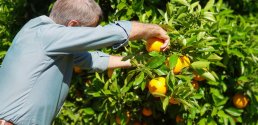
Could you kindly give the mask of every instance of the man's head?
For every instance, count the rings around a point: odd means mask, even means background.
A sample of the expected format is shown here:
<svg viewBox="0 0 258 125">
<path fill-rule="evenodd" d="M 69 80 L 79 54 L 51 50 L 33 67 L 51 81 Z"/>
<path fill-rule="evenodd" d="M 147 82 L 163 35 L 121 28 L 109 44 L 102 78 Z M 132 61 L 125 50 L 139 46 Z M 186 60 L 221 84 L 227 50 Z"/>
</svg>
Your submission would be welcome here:
<svg viewBox="0 0 258 125">
<path fill-rule="evenodd" d="M 56 22 L 58 24 L 60 24 L 68 26 L 96 26 L 99 22 L 101 20 L 102 14 L 101 8 L 99 6 L 94 0 L 57 0 L 54 4 L 54 5 L 50 14 L 50 18 Z"/>
</svg>

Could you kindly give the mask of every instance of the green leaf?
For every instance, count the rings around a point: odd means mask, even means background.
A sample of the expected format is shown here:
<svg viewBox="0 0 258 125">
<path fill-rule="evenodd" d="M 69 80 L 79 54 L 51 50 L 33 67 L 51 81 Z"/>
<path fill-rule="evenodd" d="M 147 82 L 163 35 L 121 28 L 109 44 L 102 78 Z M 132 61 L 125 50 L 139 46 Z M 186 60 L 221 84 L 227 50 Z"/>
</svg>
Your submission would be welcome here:
<svg viewBox="0 0 258 125">
<path fill-rule="evenodd" d="M 97 79 L 101 82 L 105 84 L 104 80 L 100 78 L 99 72 L 98 74 L 96 71 L 95 75 Z"/>
<path fill-rule="evenodd" d="M 5 56 L 6 52 L 7 51 L 0 51 L 0 58 L 3 58 Z"/>
<path fill-rule="evenodd" d="M 141 90 L 143 91 L 145 88 L 147 83 L 145 79 L 141 84 Z"/>
<path fill-rule="evenodd" d="M 176 18 L 179 19 L 186 17 L 188 15 L 186 13 L 182 13 Z"/>
<path fill-rule="evenodd" d="M 187 46 L 192 45 L 192 42 L 193 44 L 196 40 L 197 36 L 193 36 L 189 38 L 185 41 L 187 41 L 186 45 L 189 45 Z"/>
<path fill-rule="evenodd" d="M 169 97 L 167 95 L 167 98 L 166 96 L 164 100 L 162 100 L 162 106 L 164 111 L 166 111 L 167 107 L 169 103 Z"/>
<path fill-rule="evenodd" d="M 124 83 L 125 85 L 130 82 L 133 76 L 135 75 L 136 71 L 135 70 L 131 70 L 128 74 L 124 81 Z"/>
<path fill-rule="evenodd" d="M 130 82 L 129 84 L 125 85 L 120 89 L 121 93 L 125 93 L 129 91 L 131 88 L 134 82 Z"/>
<path fill-rule="evenodd" d="M 197 33 L 207 31 L 204 29 L 200 28 L 198 29 L 192 29 L 188 30 L 185 34 Z"/>
<path fill-rule="evenodd" d="M 86 115 L 91 115 L 95 114 L 94 110 L 92 108 L 88 107 L 87 108 L 83 108 L 85 109 L 83 110 Z"/>
<path fill-rule="evenodd" d="M 237 80 L 243 82 L 248 82 L 249 81 L 248 77 L 244 76 L 239 77 Z"/>
<path fill-rule="evenodd" d="M 195 69 L 199 69 L 208 68 L 210 63 L 211 62 L 205 61 L 195 61 L 197 62 L 193 62 L 191 65 L 192 68 Z"/>
<path fill-rule="evenodd" d="M 118 4 L 117 7 L 118 10 L 121 10 L 127 7 L 128 6 L 124 3 L 122 2 Z"/>
<path fill-rule="evenodd" d="M 214 47 L 210 46 L 209 46 L 205 48 L 201 48 L 197 51 L 204 52 L 211 52 L 215 51 Z M 203 42 L 203 41 L 202 40 L 202 42 Z"/>
<path fill-rule="evenodd" d="M 213 107 L 211 114 L 212 117 L 216 115 L 217 115 L 217 113 L 218 111 L 216 107 Z"/>
<path fill-rule="evenodd" d="M 214 102 L 216 106 L 221 106 L 226 104 L 229 98 L 227 97 L 221 96 L 223 95 L 219 96 L 214 94 L 212 96 Z"/>
<path fill-rule="evenodd" d="M 216 22 L 216 20 L 212 12 L 204 12 L 204 15 L 203 15 L 205 19 L 209 20 L 213 22 Z"/>
<path fill-rule="evenodd" d="M 175 0 L 175 2 L 177 2 L 186 6 L 190 6 L 190 4 L 185 0 Z"/>
<path fill-rule="evenodd" d="M 217 78 L 216 74 L 213 75 L 212 73 L 208 71 L 205 71 L 198 69 L 195 70 L 199 73 L 197 74 L 201 74 L 199 75 L 209 81 L 216 82 L 216 80 L 215 75 Z M 214 73 L 215 73 L 215 72 L 214 71 Z"/>
<path fill-rule="evenodd" d="M 211 105 L 209 103 L 205 103 L 202 107 L 200 111 L 200 115 L 203 116 L 207 110 L 208 110 Z"/>
<path fill-rule="evenodd" d="M 219 110 L 218 112 L 218 116 L 224 118 L 228 118 L 228 116 L 223 110 Z"/>
<path fill-rule="evenodd" d="M 112 94 L 110 90 L 100 90 L 102 91 L 104 95 L 108 95 Z"/>
<path fill-rule="evenodd" d="M 207 125 L 207 119 L 206 118 L 202 118 L 198 123 L 198 125 Z"/>
<path fill-rule="evenodd" d="M 209 0 L 204 8 L 204 11 L 210 10 L 213 6 L 215 2 L 214 0 Z"/>
<path fill-rule="evenodd" d="M 158 12 L 164 17 L 165 14 L 163 10 L 159 9 L 158 8 Z"/>
<path fill-rule="evenodd" d="M 231 107 L 224 110 L 229 114 L 233 116 L 241 116 L 243 112 L 243 109 L 239 109 Z"/>
<path fill-rule="evenodd" d="M 206 33 L 207 32 L 199 32 L 197 36 L 197 41 L 201 40 L 203 37 L 204 39 L 204 37 Z"/>
<path fill-rule="evenodd" d="M 148 54 L 153 57 L 161 56 L 161 54 L 160 53 L 156 51 L 151 51 L 153 52 L 149 52 Z"/>
<path fill-rule="evenodd" d="M 162 76 L 167 74 L 167 72 L 162 71 L 164 70 L 158 69 L 154 69 L 153 71 L 157 74 L 159 75 L 157 76 Z"/>
<path fill-rule="evenodd" d="M 166 9 L 168 13 L 169 16 L 172 15 L 173 11 L 173 4 L 169 3 L 166 4 Z"/>
<path fill-rule="evenodd" d="M 100 97 L 103 96 L 99 93 L 101 92 L 88 92 L 88 94 L 93 96 L 94 97 Z"/>
<path fill-rule="evenodd" d="M 102 117 L 104 113 L 102 112 L 101 114 L 100 112 L 97 119 L 98 123 L 102 120 Z"/>
<path fill-rule="evenodd" d="M 134 82 L 134 86 L 137 86 L 143 81 L 144 77 L 144 72 L 140 72 L 136 77 Z"/>
<path fill-rule="evenodd" d="M 200 6 L 199 1 L 196 2 L 190 5 L 190 12 L 191 14 L 196 6 Z"/>
<path fill-rule="evenodd" d="M 227 46 L 230 46 L 231 42 L 231 35 L 229 33 L 227 41 Z"/>
<path fill-rule="evenodd" d="M 178 59 L 178 55 L 174 54 L 170 56 L 169 59 L 169 68 L 172 69 L 175 67 Z"/>
<path fill-rule="evenodd" d="M 218 61 L 222 60 L 222 57 L 221 57 L 216 54 L 211 54 L 207 59 L 210 61 Z"/>
<path fill-rule="evenodd" d="M 222 5 L 223 5 L 223 0 L 219 0 L 216 4 L 216 8 L 219 10 L 220 10 Z"/>
<path fill-rule="evenodd" d="M 156 68 L 163 64 L 166 58 L 165 56 L 156 56 L 158 57 L 153 57 L 149 60 L 152 62 L 149 62 L 147 66 L 149 66 L 147 67 L 154 69 L 152 68 Z"/>
<path fill-rule="evenodd" d="M 245 57 L 239 50 L 235 49 L 231 50 L 228 50 L 228 53 L 231 54 L 235 55 L 239 57 L 244 58 Z"/>
<path fill-rule="evenodd" d="M 165 19 L 165 23 L 168 24 L 168 16 L 166 11 L 164 17 Z"/>
</svg>

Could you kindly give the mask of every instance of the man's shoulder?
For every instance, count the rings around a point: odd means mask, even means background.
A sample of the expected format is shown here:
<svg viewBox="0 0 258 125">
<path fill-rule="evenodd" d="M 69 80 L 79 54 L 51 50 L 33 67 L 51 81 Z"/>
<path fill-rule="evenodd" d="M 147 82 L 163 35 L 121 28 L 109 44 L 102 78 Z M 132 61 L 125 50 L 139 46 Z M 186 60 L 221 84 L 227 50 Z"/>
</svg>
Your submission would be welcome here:
<svg viewBox="0 0 258 125">
<path fill-rule="evenodd" d="M 48 17 L 49 16 L 41 15 L 43 16 L 39 16 L 32 19 L 27 22 L 24 26 L 26 28 L 33 28 L 44 25 L 51 24 L 56 24 L 53 20 Z"/>
</svg>

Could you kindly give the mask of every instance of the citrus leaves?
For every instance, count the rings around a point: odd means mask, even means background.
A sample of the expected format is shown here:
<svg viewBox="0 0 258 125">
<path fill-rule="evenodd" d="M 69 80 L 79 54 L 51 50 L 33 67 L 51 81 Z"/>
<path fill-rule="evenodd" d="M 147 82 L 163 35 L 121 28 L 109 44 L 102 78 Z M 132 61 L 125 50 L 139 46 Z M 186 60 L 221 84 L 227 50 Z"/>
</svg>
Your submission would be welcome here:
<svg viewBox="0 0 258 125">
<path fill-rule="evenodd" d="M 152 68 L 156 68 L 162 65 L 162 63 L 163 65 L 166 59 L 166 57 L 164 56 L 153 56 L 155 57 L 151 57 L 150 60 L 150 61 L 147 65 L 148 67 L 154 69 Z"/>
</svg>

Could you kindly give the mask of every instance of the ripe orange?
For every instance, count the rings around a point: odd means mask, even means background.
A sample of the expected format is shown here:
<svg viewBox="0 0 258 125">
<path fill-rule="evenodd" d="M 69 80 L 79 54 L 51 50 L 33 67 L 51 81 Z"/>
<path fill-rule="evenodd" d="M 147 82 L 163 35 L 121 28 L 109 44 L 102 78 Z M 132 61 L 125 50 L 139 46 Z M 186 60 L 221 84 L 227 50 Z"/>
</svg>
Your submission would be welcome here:
<svg viewBox="0 0 258 125">
<path fill-rule="evenodd" d="M 73 69 L 76 74 L 78 74 L 82 73 L 82 69 L 80 67 L 76 66 L 74 66 Z"/>
<path fill-rule="evenodd" d="M 248 102 L 249 102 L 248 97 L 245 96 L 245 95 L 238 93 L 234 95 L 233 98 L 233 103 L 235 107 L 240 108 L 245 108 L 247 106 Z"/>
<path fill-rule="evenodd" d="M 196 90 L 199 89 L 199 83 L 197 81 L 193 80 L 192 83 L 192 84 L 195 90 L 196 88 Z"/>
<path fill-rule="evenodd" d="M 202 77 L 195 72 L 192 74 L 194 74 L 194 78 L 193 79 L 197 81 L 204 81 L 206 79 Z"/>
<path fill-rule="evenodd" d="M 130 117 L 130 112 L 126 112 L 126 119 L 125 123 L 128 124 L 129 121 L 131 116 Z M 117 114 L 116 119 L 116 123 L 120 125 L 121 124 L 121 120 L 119 116 Z"/>
<path fill-rule="evenodd" d="M 169 101 L 171 105 L 172 104 L 179 104 L 179 102 L 178 101 L 173 98 L 175 97 L 171 97 Z"/>
<path fill-rule="evenodd" d="M 181 116 L 177 115 L 176 118 L 176 122 L 178 123 L 183 122 L 183 118 Z"/>
<path fill-rule="evenodd" d="M 200 76 L 201 75 L 196 75 L 194 78 L 194 80 L 199 81 L 204 81 L 206 79 Z"/>
<path fill-rule="evenodd" d="M 143 122 L 142 125 L 149 125 L 145 122 Z"/>
<path fill-rule="evenodd" d="M 176 65 L 173 70 L 174 74 L 176 74 L 180 73 L 183 68 L 191 66 L 190 65 L 190 59 L 186 56 L 182 56 L 178 58 Z"/>
<path fill-rule="evenodd" d="M 163 40 L 162 40 L 158 38 L 151 38 L 147 40 L 146 50 L 149 52 L 154 51 L 160 52 L 160 48 L 163 44 Z"/>
<path fill-rule="evenodd" d="M 161 97 L 161 95 L 165 95 L 167 91 L 166 83 L 165 82 L 165 78 L 163 77 L 157 77 L 159 78 L 155 78 L 150 81 L 148 85 L 149 92 L 154 96 L 157 97 Z"/>
<path fill-rule="evenodd" d="M 113 73 L 114 69 L 108 69 L 107 73 L 109 78 L 111 78 Z"/>
<path fill-rule="evenodd" d="M 151 116 L 152 114 L 152 110 L 149 108 L 144 107 L 142 110 L 142 114 L 145 116 Z"/>
<path fill-rule="evenodd" d="M 135 125 L 140 125 L 142 124 L 138 121 L 136 121 L 132 124 Z"/>
</svg>

